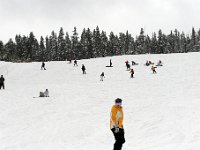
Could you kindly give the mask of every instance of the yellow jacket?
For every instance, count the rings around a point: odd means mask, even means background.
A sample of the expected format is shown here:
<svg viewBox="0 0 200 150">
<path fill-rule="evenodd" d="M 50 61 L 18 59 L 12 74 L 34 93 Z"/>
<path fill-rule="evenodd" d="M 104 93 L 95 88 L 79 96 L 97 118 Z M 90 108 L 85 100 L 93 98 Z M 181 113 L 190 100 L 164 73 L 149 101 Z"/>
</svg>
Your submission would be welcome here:
<svg viewBox="0 0 200 150">
<path fill-rule="evenodd" d="M 114 128 L 116 126 L 120 128 L 123 128 L 123 110 L 122 106 L 113 105 L 112 109 L 111 110 L 110 126 L 110 129 Z"/>
</svg>

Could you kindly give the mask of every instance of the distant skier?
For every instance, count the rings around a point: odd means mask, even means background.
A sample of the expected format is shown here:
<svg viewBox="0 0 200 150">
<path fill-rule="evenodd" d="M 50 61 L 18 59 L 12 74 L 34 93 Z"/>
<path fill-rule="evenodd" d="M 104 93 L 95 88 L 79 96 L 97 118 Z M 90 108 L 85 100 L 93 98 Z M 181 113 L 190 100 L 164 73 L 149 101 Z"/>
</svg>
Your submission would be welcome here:
<svg viewBox="0 0 200 150">
<path fill-rule="evenodd" d="M 104 73 L 103 71 L 100 76 L 100 81 L 103 81 L 103 78 L 105 78 Z"/>
<path fill-rule="evenodd" d="M 81 67 L 83 74 L 86 74 L 86 66 L 85 68 L 84 64 L 82 64 L 82 69 Z"/>
<path fill-rule="evenodd" d="M 4 79 L 3 75 L 1 75 L 0 80 L 0 90 L 1 88 L 5 89 L 4 83 L 5 79 Z"/>
<path fill-rule="evenodd" d="M 39 97 L 49 97 L 49 90 L 47 88 L 44 92 L 40 92 L 39 95 Z"/>
<path fill-rule="evenodd" d="M 43 69 L 46 70 L 45 65 L 44 61 L 43 63 L 42 61 L 41 70 Z"/>
<path fill-rule="evenodd" d="M 133 76 L 134 74 L 134 70 L 132 68 L 130 72 L 131 74 L 131 78 L 135 77 Z"/>
<path fill-rule="evenodd" d="M 77 61 L 75 58 L 74 62 L 74 66 L 78 66 Z"/>
<path fill-rule="evenodd" d="M 110 67 L 112 67 L 112 62 L 110 58 Z"/>
<path fill-rule="evenodd" d="M 130 71 L 130 65 L 128 61 L 129 60 L 125 61 L 125 63 L 128 71 L 129 69 Z"/>
<path fill-rule="evenodd" d="M 156 68 L 158 68 L 153 66 L 152 65 L 151 69 L 153 72 L 153 74 L 157 73 L 155 69 Z"/>
<path fill-rule="evenodd" d="M 110 127 L 111 131 L 112 131 L 115 138 L 114 149 L 112 150 L 121 150 L 122 148 L 122 146 L 125 142 L 124 134 L 123 123 L 123 109 L 121 105 L 122 105 L 122 99 L 118 98 L 115 101 L 115 105 L 113 105 L 111 110 Z"/>
</svg>

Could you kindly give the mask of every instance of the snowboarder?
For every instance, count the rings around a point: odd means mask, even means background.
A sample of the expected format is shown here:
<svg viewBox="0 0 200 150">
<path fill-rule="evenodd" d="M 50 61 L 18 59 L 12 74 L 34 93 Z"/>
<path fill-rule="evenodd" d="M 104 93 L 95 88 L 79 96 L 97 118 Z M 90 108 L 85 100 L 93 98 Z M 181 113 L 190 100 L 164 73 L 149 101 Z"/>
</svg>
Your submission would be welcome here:
<svg viewBox="0 0 200 150">
<path fill-rule="evenodd" d="M 156 68 L 158 68 L 153 66 L 152 65 L 151 70 L 153 71 L 153 75 L 155 73 L 157 73 L 155 69 Z"/>
<path fill-rule="evenodd" d="M 42 61 L 41 70 L 43 69 L 46 70 L 45 65 L 44 61 L 43 63 Z"/>
<path fill-rule="evenodd" d="M 40 92 L 39 95 L 39 97 L 49 97 L 49 90 L 47 88 L 44 92 Z"/>
<path fill-rule="evenodd" d="M 123 109 L 121 105 L 122 105 L 122 99 L 118 98 L 115 101 L 115 105 L 112 106 L 111 113 L 110 124 L 110 128 L 113 133 L 114 137 L 115 137 L 114 150 L 121 150 L 122 148 L 122 146 L 125 142 L 124 134 L 123 123 Z"/>
<path fill-rule="evenodd" d="M 150 64 L 148 60 L 147 60 L 145 64 L 147 66 L 151 65 Z"/>
<path fill-rule="evenodd" d="M 112 62 L 110 58 L 110 67 L 112 67 Z"/>
<path fill-rule="evenodd" d="M 81 68 L 83 72 L 83 74 L 86 74 L 86 69 L 84 65 L 85 64 L 82 64 L 82 68 Z"/>
<path fill-rule="evenodd" d="M 131 74 L 131 78 L 133 78 L 134 72 L 134 70 L 132 68 L 130 72 Z"/>
<path fill-rule="evenodd" d="M 77 61 L 75 58 L 74 62 L 74 66 L 78 66 Z"/>
<path fill-rule="evenodd" d="M 132 61 L 132 65 L 137 65 L 139 64 L 134 61 Z"/>
<path fill-rule="evenodd" d="M 4 79 L 3 75 L 1 75 L 0 80 L 0 90 L 1 88 L 5 89 L 4 83 L 5 79 Z"/>
<path fill-rule="evenodd" d="M 163 66 L 163 64 L 161 60 L 159 60 L 156 66 Z"/>
<path fill-rule="evenodd" d="M 103 81 L 103 78 L 105 78 L 104 73 L 103 71 L 100 76 L 100 81 Z"/>
</svg>

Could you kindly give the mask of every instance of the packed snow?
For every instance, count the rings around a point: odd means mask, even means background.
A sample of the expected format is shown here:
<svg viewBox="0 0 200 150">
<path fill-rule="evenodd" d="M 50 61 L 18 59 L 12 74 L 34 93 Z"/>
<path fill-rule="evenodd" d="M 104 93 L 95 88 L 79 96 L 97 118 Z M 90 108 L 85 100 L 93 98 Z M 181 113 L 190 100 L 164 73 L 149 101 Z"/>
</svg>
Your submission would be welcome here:
<svg viewBox="0 0 200 150">
<path fill-rule="evenodd" d="M 125 137 L 126 142 L 123 146 L 123 150 L 199 150 L 200 144 L 200 53 L 186 53 L 188 54 L 136 55 L 120 56 L 79 60 L 77 67 L 65 61 L 55 62 L 45 62 L 47 70 L 40 70 L 41 62 L 23 63 L 0 62 L 0 74 L 4 75 L 5 79 L 5 90 L 0 90 L 0 150 L 109 150 L 113 149 L 114 138 L 109 126 L 110 116 L 110 111 L 115 99 L 119 97 L 123 99 Z M 155 63 L 161 60 L 164 62 L 163 66 L 156 68 L 157 74 L 153 74 L 151 70 L 151 66 L 144 66 L 146 60 L 150 60 Z M 130 73 L 126 70 L 125 63 L 126 59 L 130 62 L 133 60 L 140 64 L 136 66 L 130 66 L 135 70 L 134 78 L 130 78 Z M 40 91 L 44 91 L 45 89 L 49 89 L 50 97 L 38 98 Z M 82 74 L 81 67 L 83 63 L 86 68 L 86 74 Z M 105 75 L 104 81 L 100 81 L 100 75 L 103 71 Z M 113 67 L 106 67 L 109 63 L 111 58 Z"/>
</svg>

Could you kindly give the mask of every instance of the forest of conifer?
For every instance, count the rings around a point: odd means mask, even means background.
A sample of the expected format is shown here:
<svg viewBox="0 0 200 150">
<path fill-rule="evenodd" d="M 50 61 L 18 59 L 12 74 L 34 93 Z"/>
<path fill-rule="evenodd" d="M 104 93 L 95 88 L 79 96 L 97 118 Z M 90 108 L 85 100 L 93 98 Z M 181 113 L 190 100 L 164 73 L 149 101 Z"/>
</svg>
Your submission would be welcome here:
<svg viewBox="0 0 200 150">
<path fill-rule="evenodd" d="M 196 52 L 200 51 L 200 28 L 197 32 L 193 27 L 191 33 L 186 35 L 184 32 L 180 32 L 176 29 L 172 31 L 167 35 L 163 33 L 161 29 L 156 34 L 155 32 L 150 35 L 145 35 L 143 27 L 142 27 L 138 36 L 134 37 L 129 32 L 116 34 L 111 31 L 108 35 L 105 31 L 101 31 L 97 25 L 96 29 L 91 30 L 84 28 L 81 34 L 78 34 L 76 26 L 70 36 L 68 32 L 64 32 L 63 28 L 61 27 L 58 34 L 53 30 L 50 35 L 45 37 L 41 36 L 38 42 L 36 38 L 33 32 L 32 32 L 27 36 L 16 35 L 13 41 L 12 37 L 7 43 L 0 42 L 0 61 L 24 62 L 41 61 L 61 61 L 79 59 L 86 59 L 100 57 L 113 56 L 117 55 L 121 55 L 152 54 L 156 54 L 179 53 Z"/>
</svg>

